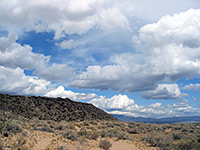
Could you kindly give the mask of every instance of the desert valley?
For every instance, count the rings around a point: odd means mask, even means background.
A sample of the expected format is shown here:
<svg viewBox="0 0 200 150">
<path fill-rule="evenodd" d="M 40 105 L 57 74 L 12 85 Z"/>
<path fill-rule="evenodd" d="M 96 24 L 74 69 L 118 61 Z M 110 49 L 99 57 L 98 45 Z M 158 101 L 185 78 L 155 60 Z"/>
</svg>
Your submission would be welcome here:
<svg viewBox="0 0 200 150">
<path fill-rule="evenodd" d="M 192 123 L 162 124 L 141 123 L 129 122 L 123 122 L 117 119 L 92 105 L 78 102 L 74 102 L 68 99 L 28 96 L 1 94 L 0 97 L 0 149 L 3 150 L 76 150 L 143 150 L 187 150 L 191 149 L 195 150 L 199 150 L 200 146 L 200 123 L 196 122 Z"/>
</svg>

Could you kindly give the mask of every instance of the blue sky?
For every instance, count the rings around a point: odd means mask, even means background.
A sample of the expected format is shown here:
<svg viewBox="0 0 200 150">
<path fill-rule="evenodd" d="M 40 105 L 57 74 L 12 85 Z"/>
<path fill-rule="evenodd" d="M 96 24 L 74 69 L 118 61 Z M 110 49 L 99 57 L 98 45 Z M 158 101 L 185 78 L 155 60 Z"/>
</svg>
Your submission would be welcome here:
<svg viewBox="0 0 200 150">
<path fill-rule="evenodd" d="M 1 0 L 0 5 L 0 93 L 31 95 L 38 95 L 54 97 L 67 97 L 73 100 L 91 103 L 100 108 L 112 114 L 118 114 L 129 115 L 137 117 L 156 117 L 191 116 L 200 115 L 199 93 L 200 89 L 200 4 L 199 0 L 170 0 L 166 1 L 154 0 L 150 1 L 146 0 L 126 0 L 122 3 L 118 0 L 67 0 L 36 0 L 32 1 L 20 0 Z"/>
</svg>

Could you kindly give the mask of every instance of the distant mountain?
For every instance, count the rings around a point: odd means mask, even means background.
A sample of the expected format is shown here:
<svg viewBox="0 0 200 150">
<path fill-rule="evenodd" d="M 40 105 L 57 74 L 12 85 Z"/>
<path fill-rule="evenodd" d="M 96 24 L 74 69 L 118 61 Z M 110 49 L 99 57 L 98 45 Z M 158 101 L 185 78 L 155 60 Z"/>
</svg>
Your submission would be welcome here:
<svg viewBox="0 0 200 150">
<path fill-rule="evenodd" d="M 73 121 L 94 120 L 117 120 L 116 118 L 111 115 L 107 114 L 107 113 L 91 104 L 78 102 L 75 102 L 67 98 L 63 99 L 64 98 L 54 98 L 35 96 L 22 96 L 16 95 L 0 94 L 0 110 L 3 111 L 8 111 L 13 113 L 14 114 L 22 116 L 28 118 L 35 118 L 33 117 L 43 120 L 47 120 L 62 121 L 60 120 Z"/>
<path fill-rule="evenodd" d="M 140 123 L 138 122 L 147 123 L 153 123 L 160 124 L 171 123 L 186 122 L 196 122 L 200 121 L 200 116 L 192 116 L 176 117 L 160 118 L 159 119 L 155 118 L 147 118 L 139 117 L 135 117 L 120 115 L 113 115 L 113 116 L 122 121 L 129 122 L 135 122 Z"/>
</svg>

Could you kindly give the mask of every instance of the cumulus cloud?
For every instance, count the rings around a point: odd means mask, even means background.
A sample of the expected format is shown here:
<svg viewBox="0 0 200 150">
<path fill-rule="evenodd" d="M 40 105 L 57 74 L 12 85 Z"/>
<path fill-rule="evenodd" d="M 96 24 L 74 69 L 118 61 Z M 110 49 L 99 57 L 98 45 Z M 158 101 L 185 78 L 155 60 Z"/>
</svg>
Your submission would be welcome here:
<svg viewBox="0 0 200 150">
<path fill-rule="evenodd" d="M 130 99 L 125 95 L 118 94 L 120 95 L 116 95 L 110 98 L 105 98 L 104 96 L 100 96 L 96 98 L 91 100 L 90 103 L 91 103 L 100 108 L 107 109 L 124 109 L 130 106 L 132 107 L 135 106 L 133 107 L 138 107 L 134 102 L 134 100 Z"/>
<path fill-rule="evenodd" d="M 0 45 L 1 43 L 0 50 L 0 57 L 1 57 L 0 61 L 0 65 L 7 67 L 13 68 L 17 68 L 18 67 L 22 69 L 24 69 L 31 70 L 37 66 L 39 66 L 48 62 L 50 58 L 49 56 L 45 56 L 42 54 L 37 54 L 32 52 L 32 47 L 28 46 L 30 45 L 25 45 L 23 46 L 15 41 L 19 38 L 18 37 L 17 34 L 13 33 L 9 33 L 8 37 L 1 37 L 0 40 Z"/>
<path fill-rule="evenodd" d="M 97 97 L 97 95 L 93 93 L 86 93 L 88 94 L 82 93 L 76 93 L 69 90 L 64 90 L 66 89 L 62 86 L 57 87 L 55 90 L 52 90 L 45 94 L 44 96 L 53 97 L 57 97 L 68 98 L 74 100 L 90 100 L 96 97 Z"/>
<path fill-rule="evenodd" d="M 138 54 L 121 54 L 111 57 L 112 61 L 115 65 L 97 66 L 89 66 L 86 71 L 77 76 L 74 81 L 70 83 L 70 86 L 75 87 L 83 88 L 108 89 L 125 91 L 129 91 L 133 92 L 138 91 L 155 90 L 158 85 L 164 81 L 170 82 L 175 81 L 183 77 L 190 78 L 200 74 L 200 44 L 199 46 L 200 32 L 199 26 L 200 20 L 200 10 L 189 9 L 191 10 L 170 16 L 166 16 L 160 19 L 157 23 L 151 24 L 146 25 L 139 30 L 139 35 L 133 38 L 135 43 Z M 173 96 L 173 92 L 169 92 L 169 87 L 162 90 L 162 92 L 171 93 L 172 95 L 168 97 L 177 97 L 177 95 Z M 164 98 L 168 98 L 165 95 Z M 135 57 L 139 56 L 139 58 Z M 160 91 L 161 94 L 161 88 Z"/>
<path fill-rule="evenodd" d="M 182 88 L 188 90 L 200 91 L 200 84 L 191 84 L 187 85 L 184 87 Z"/>
<path fill-rule="evenodd" d="M 50 56 L 46 56 L 42 54 L 39 54 L 32 52 L 32 47 L 28 45 L 22 45 L 16 42 L 18 38 L 17 34 L 13 33 L 9 33 L 8 37 L 1 37 L 0 40 L 0 45 L 1 43 L 0 50 L 0 57 L 1 57 L 0 61 L 0 65 L 6 67 L 16 69 L 14 68 L 19 68 L 23 70 L 35 70 L 34 73 L 40 78 L 50 81 L 61 82 L 65 82 L 69 81 L 74 74 L 72 68 L 64 64 L 55 64 L 57 63 L 50 64 Z"/>
<path fill-rule="evenodd" d="M 200 68 L 199 58 L 200 54 L 200 47 L 199 43 L 200 31 L 198 25 L 200 22 L 200 10 L 196 10 L 190 9 L 191 10 L 170 16 L 166 16 L 162 18 L 156 23 L 147 25 L 141 28 L 139 32 L 139 36 L 136 42 L 138 47 L 137 48 L 142 51 L 145 57 L 146 64 L 147 64 L 152 68 L 154 68 L 153 72 L 158 72 L 164 74 L 172 80 L 175 81 L 183 77 L 192 77 L 199 74 Z"/>
<path fill-rule="evenodd" d="M 159 79 L 163 79 L 163 75 L 161 73 L 161 75 L 156 73 L 148 74 L 150 73 L 146 72 L 148 70 L 141 70 L 141 68 L 138 68 L 138 65 L 133 66 L 129 66 L 119 65 L 108 65 L 103 67 L 97 66 L 89 66 L 86 71 L 76 77 L 74 81 L 72 81 L 69 85 L 70 87 L 89 88 L 104 90 L 110 89 L 115 90 L 121 90 L 122 92 L 127 91 L 141 91 L 154 89 Z"/>
<path fill-rule="evenodd" d="M 0 8 L 2 13 L 0 15 L 0 25 L 6 29 L 16 32 L 19 30 L 21 31 L 26 30 L 34 30 L 38 32 L 48 31 L 55 30 L 55 39 L 58 39 L 62 37 L 66 34 L 81 34 L 85 33 L 89 30 L 99 26 L 99 27 L 103 29 L 109 27 L 115 26 L 123 28 L 130 28 L 127 17 L 121 12 L 119 7 L 112 8 L 110 5 L 111 3 L 113 6 L 112 0 L 111 2 L 103 0 L 100 1 L 96 0 L 90 1 L 92 0 L 84 0 L 86 1 L 78 0 L 70 0 L 66 1 L 62 0 L 50 0 L 52 1 L 44 0 L 42 2 L 39 0 L 32 1 L 20 0 L 10 1 L 2 0 L 0 3 Z M 113 14 L 117 14 L 117 16 Z M 131 5 L 128 6 L 131 7 Z"/>
<path fill-rule="evenodd" d="M 176 116 L 191 116 L 195 113 L 196 114 L 200 114 L 200 109 L 198 108 L 194 108 L 190 106 L 188 101 L 186 100 L 178 101 L 175 103 L 171 105 L 166 105 L 166 106 L 161 103 L 155 103 L 148 105 L 144 106 L 140 106 L 137 104 L 136 104 L 134 100 L 129 98 L 127 95 L 123 95 L 119 94 L 120 95 L 116 95 L 110 98 L 106 98 L 105 96 L 99 96 L 91 100 L 90 103 L 91 103 L 100 108 L 105 110 L 106 111 L 111 114 L 123 115 L 137 117 L 154 117 L 158 118 Z"/>
<path fill-rule="evenodd" d="M 48 87 L 50 84 L 51 83 L 44 80 L 38 79 L 38 77 L 26 76 L 23 72 L 23 70 L 19 68 L 13 69 L 0 66 L 0 75 L 1 73 L 0 80 L 0 85 L 1 83 L 0 92 L 3 93 L 21 94 L 30 95 L 39 95 L 44 94 L 49 90 Z"/>
<path fill-rule="evenodd" d="M 154 90 L 145 91 L 142 93 L 142 97 L 148 99 L 181 99 L 185 96 L 188 96 L 185 94 L 181 93 L 181 92 L 177 84 L 159 84 L 157 88 Z"/>
<path fill-rule="evenodd" d="M 111 66 L 106 66 L 102 68 L 99 66 L 90 66 L 87 68 L 87 72 L 83 72 L 80 76 L 79 75 L 75 81 L 71 82 L 69 86 L 74 87 L 78 86 L 80 88 L 99 88 L 102 90 L 103 90 L 114 87 L 115 89 L 114 85 L 110 84 L 112 83 L 120 80 L 120 77 L 123 73 L 124 72 L 120 72 L 124 69 L 120 66 L 115 66 L 109 65 Z"/>
</svg>

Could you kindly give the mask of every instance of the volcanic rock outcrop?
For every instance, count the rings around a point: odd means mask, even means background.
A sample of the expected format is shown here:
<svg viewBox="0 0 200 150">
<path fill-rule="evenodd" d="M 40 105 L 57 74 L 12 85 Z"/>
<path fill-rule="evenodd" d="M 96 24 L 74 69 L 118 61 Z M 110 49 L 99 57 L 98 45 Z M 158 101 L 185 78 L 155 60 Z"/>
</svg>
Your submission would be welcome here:
<svg viewBox="0 0 200 150">
<path fill-rule="evenodd" d="M 54 98 L 35 96 L 24 96 L 16 95 L 0 94 L 0 110 L 12 112 L 14 114 L 22 116 L 30 119 L 35 117 L 41 120 L 50 120 L 59 121 L 63 120 L 70 121 L 75 121 L 94 120 L 117 120 L 117 119 L 91 104 L 78 102 L 75 102 L 67 98 L 63 99 L 64 98 Z"/>
</svg>

